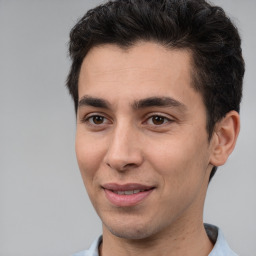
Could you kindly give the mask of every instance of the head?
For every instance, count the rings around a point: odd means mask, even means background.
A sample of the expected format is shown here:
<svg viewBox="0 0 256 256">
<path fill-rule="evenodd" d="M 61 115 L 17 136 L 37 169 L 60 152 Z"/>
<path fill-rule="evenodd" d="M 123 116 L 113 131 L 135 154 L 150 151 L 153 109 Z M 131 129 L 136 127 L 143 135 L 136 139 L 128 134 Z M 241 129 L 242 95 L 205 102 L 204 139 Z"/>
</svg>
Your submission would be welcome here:
<svg viewBox="0 0 256 256">
<path fill-rule="evenodd" d="M 120 0 L 116 1 L 110 1 L 87 12 L 75 26 L 70 33 L 70 45 L 69 50 L 72 61 L 72 65 L 70 71 L 67 81 L 67 86 L 74 101 L 75 110 L 77 113 L 78 103 L 78 80 L 82 63 L 86 55 L 93 47 L 105 44 L 114 44 L 127 49 L 139 41 L 148 41 L 155 42 L 169 49 L 186 49 L 190 50 L 192 54 L 193 76 L 193 88 L 201 93 L 207 112 L 207 120 L 206 127 L 210 141 L 215 124 L 219 121 L 231 110 L 239 111 L 242 94 L 242 84 L 244 72 L 244 62 L 242 57 L 241 42 L 238 32 L 236 28 L 220 7 L 212 6 L 203 0 L 184 0 L 180 1 L 170 0 L 161 0 L 157 1 L 143 0 Z M 214 166 L 210 178 L 211 179 L 216 171 Z"/>
<path fill-rule="evenodd" d="M 197 212 L 198 205 L 202 205 L 206 191 L 206 183 L 213 175 L 217 166 L 222 164 L 224 160 L 217 161 L 213 151 L 216 144 L 223 138 L 223 144 L 233 138 L 226 155 L 232 151 L 238 131 L 237 124 L 234 132 L 228 133 L 231 123 L 236 123 L 242 92 L 242 83 L 244 71 L 244 62 L 241 54 L 240 39 L 237 30 L 221 8 L 212 6 L 205 1 L 197 0 L 118 0 L 109 2 L 87 12 L 71 31 L 70 38 L 70 55 L 73 63 L 67 80 L 67 85 L 73 98 L 78 119 L 77 136 L 77 153 L 79 166 L 89 195 L 96 210 L 109 230 L 119 236 L 140 238 L 158 231 L 179 218 L 188 219 L 189 214 Z M 124 191 L 146 190 L 137 196 L 131 205 L 121 198 L 121 204 L 114 192 Z M 165 204 L 167 208 L 157 212 L 152 211 L 152 204 L 157 206 L 154 202 L 159 203 L 159 209 Z M 123 230 L 129 230 L 133 223 L 137 223 L 138 230 L 132 229 L 123 234 Z M 172 110 L 163 114 L 162 109 L 169 109 L 170 105 Z M 159 87 L 153 82 L 159 80 Z M 116 216 L 122 216 L 122 223 Z M 143 214 L 145 221 L 140 221 Z M 150 223 L 150 229 L 145 228 Z M 149 112 L 156 113 L 150 116 Z"/>
</svg>

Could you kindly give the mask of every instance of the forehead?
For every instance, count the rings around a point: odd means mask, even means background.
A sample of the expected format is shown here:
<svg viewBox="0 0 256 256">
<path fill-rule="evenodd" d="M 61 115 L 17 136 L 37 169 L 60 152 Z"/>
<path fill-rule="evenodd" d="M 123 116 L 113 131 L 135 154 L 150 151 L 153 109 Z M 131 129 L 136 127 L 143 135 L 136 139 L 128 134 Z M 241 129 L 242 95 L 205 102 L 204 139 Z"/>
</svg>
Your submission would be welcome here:
<svg viewBox="0 0 256 256">
<path fill-rule="evenodd" d="M 188 74 L 192 67 L 191 63 L 192 57 L 191 51 L 187 49 L 171 49 L 163 46 L 157 43 L 149 42 L 145 42 L 141 41 L 128 48 L 121 48 L 120 46 L 113 44 L 106 44 L 94 47 L 90 50 L 84 59 L 81 69 L 80 77 L 84 75 L 95 75 L 99 74 L 103 75 L 104 73 L 113 72 L 121 73 L 128 69 L 137 69 L 141 73 L 143 69 L 150 70 L 163 70 L 168 69 L 174 79 L 175 72 L 177 75 L 181 72 Z M 147 76 L 150 76 L 149 72 Z"/>
<path fill-rule="evenodd" d="M 149 42 L 140 42 L 128 48 L 122 48 L 116 45 L 103 45 L 93 48 L 89 51 L 82 64 L 79 79 L 78 85 L 79 99 L 85 95 L 91 95 L 103 98 L 107 97 L 111 99 L 115 96 L 126 97 L 132 99 L 137 99 L 145 97 L 163 96 L 167 95 L 182 101 L 184 96 L 190 97 L 195 91 L 192 86 L 193 82 L 192 75 L 192 55 L 190 51 L 185 49 L 169 49 L 157 43 Z"/>
</svg>

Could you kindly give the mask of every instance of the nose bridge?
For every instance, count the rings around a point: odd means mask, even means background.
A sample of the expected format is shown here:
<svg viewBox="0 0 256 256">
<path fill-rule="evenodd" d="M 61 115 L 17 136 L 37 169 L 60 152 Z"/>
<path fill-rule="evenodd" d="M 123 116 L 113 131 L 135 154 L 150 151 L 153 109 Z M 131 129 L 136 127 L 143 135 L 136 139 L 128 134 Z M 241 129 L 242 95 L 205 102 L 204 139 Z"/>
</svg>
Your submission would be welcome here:
<svg viewBox="0 0 256 256">
<path fill-rule="evenodd" d="M 136 127 L 132 125 L 131 121 L 125 120 L 121 121 L 120 121 L 113 130 L 111 138 L 110 137 L 109 147 L 105 157 L 106 164 L 112 168 L 120 171 L 125 170 L 128 166 L 131 167 L 131 166 L 135 167 L 140 165 L 143 159 L 141 150 L 138 139 L 138 131 Z"/>
</svg>

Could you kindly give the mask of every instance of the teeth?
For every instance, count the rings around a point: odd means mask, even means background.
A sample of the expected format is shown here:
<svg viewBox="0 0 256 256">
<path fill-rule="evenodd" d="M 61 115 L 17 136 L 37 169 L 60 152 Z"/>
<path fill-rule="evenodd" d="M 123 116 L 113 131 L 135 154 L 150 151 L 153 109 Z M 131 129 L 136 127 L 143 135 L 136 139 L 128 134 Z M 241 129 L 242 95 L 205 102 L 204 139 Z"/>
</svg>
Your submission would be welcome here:
<svg viewBox="0 0 256 256">
<path fill-rule="evenodd" d="M 145 191 L 146 190 L 132 190 L 130 191 L 112 191 L 115 193 L 119 195 L 128 195 L 137 194 L 137 193 Z"/>
<path fill-rule="evenodd" d="M 129 195 L 133 194 L 133 190 L 129 191 L 125 191 L 125 195 Z"/>
</svg>

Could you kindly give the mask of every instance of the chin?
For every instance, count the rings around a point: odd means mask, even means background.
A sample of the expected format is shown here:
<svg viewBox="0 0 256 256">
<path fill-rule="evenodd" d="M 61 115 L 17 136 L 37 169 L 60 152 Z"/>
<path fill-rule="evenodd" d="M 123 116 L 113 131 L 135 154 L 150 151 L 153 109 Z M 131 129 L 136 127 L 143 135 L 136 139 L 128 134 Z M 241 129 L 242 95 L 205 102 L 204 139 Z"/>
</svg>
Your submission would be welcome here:
<svg viewBox="0 0 256 256">
<path fill-rule="evenodd" d="M 108 225 L 104 224 L 105 228 L 113 235 L 117 237 L 125 239 L 134 240 L 145 239 L 150 237 L 157 233 L 156 229 L 155 231 L 152 224 L 148 223 L 148 225 L 144 224 L 140 224 L 132 223 L 134 224 L 126 223 L 122 223 L 118 222 L 120 223 L 115 223 L 115 225 Z"/>
<path fill-rule="evenodd" d="M 109 230 L 114 236 L 125 239 L 134 240 L 144 239 L 150 236 L 147 231 L 146 233 L 145 230 L 140 230 L 136 229 L 130 230 L 132 229 L 126 230 L 128 229 L 117 229 L 119 230 L 108 228 Z"/>
</svg>

